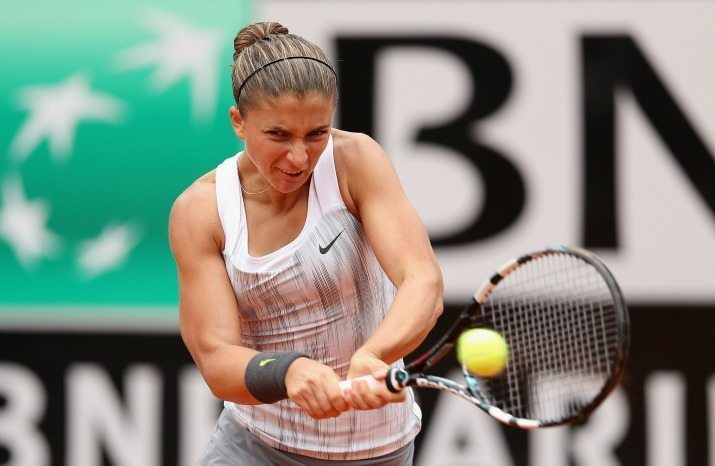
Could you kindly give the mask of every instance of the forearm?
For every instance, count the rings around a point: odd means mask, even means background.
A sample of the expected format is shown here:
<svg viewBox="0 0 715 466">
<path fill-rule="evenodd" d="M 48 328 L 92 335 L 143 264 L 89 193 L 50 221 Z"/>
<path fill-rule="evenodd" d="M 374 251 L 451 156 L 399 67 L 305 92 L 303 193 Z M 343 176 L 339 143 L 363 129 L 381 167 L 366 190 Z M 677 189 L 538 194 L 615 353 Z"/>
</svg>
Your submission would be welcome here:
<svg viewBox="0 0 715 466">
<path fill-rule="evenodd" d="M 419 278 L 407 279 L 398 287 L 398 291 L 385 318 L 374 333 L 363 345 L 359 350 L 369 352 L 373 354 L 383 361 L 389 364 L 407 355 L 419 346 L 433 327 L 443 308 L 443 287 L 440 273 L 433 274 L 422 274 Z"/>
<path fill-rule="evenodd" d="M 245 379 L 246 368 L 249 362 L 258 352 L 249 348 L 228 344 L 222 344 L 213 348 L 200 351 L 192 351 L 192 355 L 201 374 L 213 395 L 222 400 L 234 402 L 240 404 L 259 404 L 262 403 L 252 395 L 246 386 Z"/>
</svg>

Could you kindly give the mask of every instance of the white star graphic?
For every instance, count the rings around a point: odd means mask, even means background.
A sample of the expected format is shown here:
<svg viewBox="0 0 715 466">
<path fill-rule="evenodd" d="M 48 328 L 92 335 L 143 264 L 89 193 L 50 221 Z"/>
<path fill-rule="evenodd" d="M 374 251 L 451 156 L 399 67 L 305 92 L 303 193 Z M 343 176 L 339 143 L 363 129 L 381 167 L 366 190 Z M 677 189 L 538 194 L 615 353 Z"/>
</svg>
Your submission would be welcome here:
<svg viewBox="0 0 715 466">
<path fill-rule="evenodd" d="M 79 247 L 78 264 L 84 277 L 90 279 L 114 269 L 119 268 L 124 262 L 133 248 L 138 244 L 140 235 L 138 227 L 130 222 L 122 224 L 111 223 L 106 225 L 97 237 L 89 240 L 82 241 Z"/>
<path fill-rule="evenodd" d="M 21 180 L 17 177 L 9 177 L 2 186 L 2 207 L 0 211 L 0 238 L 7 242 L 23 267 L 28 268 L 35 266 L 38 260 L 43 257 L 48 257 L 58 249 L 58 237 L 46 227 L 49 215 L 49 208 L 44 200 L 29 201 L 25 196 Z"/>
<path fill-rule="evenodd" d="M 19 101 L 20 106 L 29 110 L 29 115 L 18 132 L 11 144 L 10 151 L 20 161 L 24 160 L 44 138 L 48 140 L 52 157 L 57 160 L 66 158 L 72 151 L 78 124 L 83 120 L 95 120 L 114 123 L 120 121 L 123 115 L 123 104 L 114 97 L 90 90 L 88 77 L 82 73 L 71 76 L 56 86 L 31 86 L 23 88 L 20 92 Z"/>
<path fill-rule="evenodd" d="M 124 51 L 117 57 L 117 63 L 120 69 L 132 69 L 150 66 L 157 66 L 149 82 L 156 92 L 164 91 L 184 77 L 188 78 L 191 88 L 191 104 L 193 119 L 199 121 L 210 121 L 213 117 L 216 105 L 218 88 L 217 73 L 220 48 L 223 34 L 217 29 L 200 28 L 193 24 L 163 11 L 151 9 L 146 11 L 142 18 L 144 25 L 156 34 L 157 38 L 155 42 L 145 44 Z"/>
</svg>

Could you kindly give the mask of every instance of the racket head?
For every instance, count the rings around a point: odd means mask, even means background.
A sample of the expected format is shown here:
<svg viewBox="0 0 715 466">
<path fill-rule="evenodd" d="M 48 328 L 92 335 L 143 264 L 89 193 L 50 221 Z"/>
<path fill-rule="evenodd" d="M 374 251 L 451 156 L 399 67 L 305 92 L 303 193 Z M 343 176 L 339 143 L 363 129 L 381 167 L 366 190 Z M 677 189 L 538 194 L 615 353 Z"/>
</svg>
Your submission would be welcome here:
<svg viewBox="0 0 715 466">
<path fill-rule="evenodd" d="M 470 309 L 474 327 L 492 328 L 502 335 L 509 346 L 509 357 L 506 368 L 498 377 L 482 378 L 462 367 L 468 390 L 482 408 L 504 423 L 522 428 L 546 427 L 576 422 L 585 418 L 602 402 L 619 382 L 627 359 L 629 339 L 629 322 L 626 304 L 616 280 L 602 261 L 592 253 L 575 248 L 557 247 L 543 250 L 522 256 L 505 264 L 482 287 L 474 296 L 475 301 Z"/>
</svg>

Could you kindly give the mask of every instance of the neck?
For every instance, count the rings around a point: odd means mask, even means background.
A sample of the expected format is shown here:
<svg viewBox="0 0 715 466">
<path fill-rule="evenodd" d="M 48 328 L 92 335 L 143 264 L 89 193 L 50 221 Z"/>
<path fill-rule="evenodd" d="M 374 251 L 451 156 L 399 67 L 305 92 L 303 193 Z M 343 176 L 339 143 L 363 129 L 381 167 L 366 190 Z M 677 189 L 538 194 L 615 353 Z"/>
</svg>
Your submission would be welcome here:
<svg viewBox="0 0 715 466">
<path fill-rule="evenodd" d="M 270 183 L 264 178 L 260 174 L 250 160 L 245 157 L 246 152 L 244 151 L 239 157 L 238 165 L 239 185 L 244 194 L 251 196 L 257 196 L 268 192 L 272 187 Z"/>
<path fill-rule="evenodd" d="M 245 151 L 239 156 L 238 167 L 239 185 L 244 198 L 244 202 L 266 204 L 270 204 L 276 212 L 290 210 L 305 197 L 307 198 L 310 186 L 309 181 L 293 192 L 285 193 L 272 189 L 272 185 L 258 171 L 250 159 Z"/>
</svg>

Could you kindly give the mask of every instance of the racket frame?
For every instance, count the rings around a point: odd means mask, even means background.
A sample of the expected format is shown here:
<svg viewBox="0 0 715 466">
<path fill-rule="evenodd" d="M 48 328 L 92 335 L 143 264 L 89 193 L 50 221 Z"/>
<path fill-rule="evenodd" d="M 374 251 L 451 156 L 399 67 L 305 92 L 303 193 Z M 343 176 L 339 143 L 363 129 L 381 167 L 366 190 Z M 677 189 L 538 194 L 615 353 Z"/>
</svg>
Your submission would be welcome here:
<svg viewBox="0 0 715 466">
<path fill-rule="evenodd" d="M 597 256 L 583 249 L 560 246 L 547 248 L 539 251 L 523 255 L 502 265 L 495 274 L 490 277 L 474 295 L 470 303 L 460 314 L 456 320 L 442 337 L 424 353 L 401 369 L 392 368 L 387 374 L 386 384 L 393 393 L 410 386 L 448 391 L 474 404 L 502 423 L 523 429 L 530 429 L 567 424 L 581 421 L 594 411 L 617 385 L 622 376 L 629 349 L 630 335 L 629 321 L 627 307 L 618 283 L 605 265 Z M 546 255 L 564 254 L 573 256 L 591 265 L 602 277 L 611 294 L 616 312 L 617 325 L 616 330 L 617 338 L 620 343 L 614 362 L 614 370 L 595 397 L 571 416 L 546 421 L 516 417 L 488 403 L 480 393 L 478 380 L 463 365 L 462 369 L 467 386 L 442 377 L 424 374 L 452 351 L 461 333 L 467 329 L 475 327 L 481 317 L 481 309 L 498 283 L 515 270 L 527 263 Z"/>
</svg>

